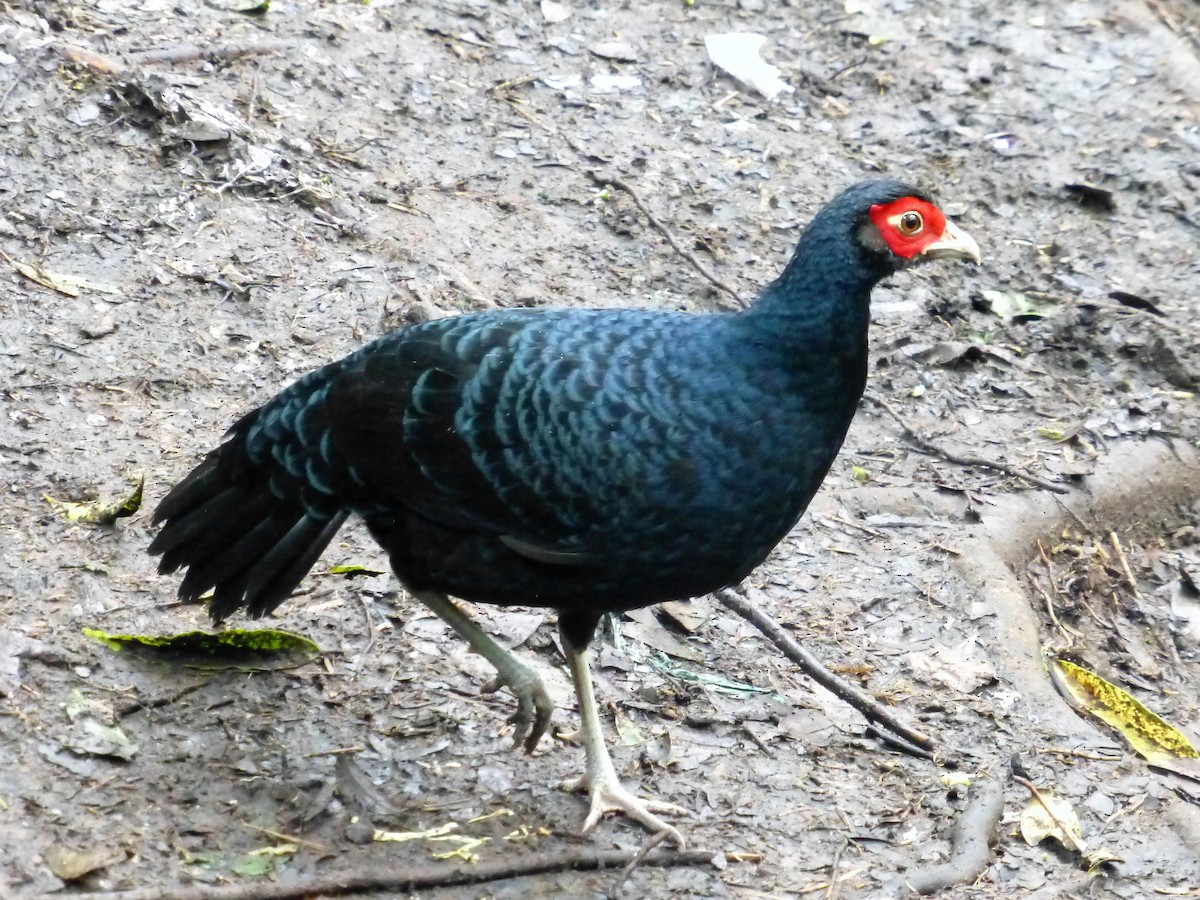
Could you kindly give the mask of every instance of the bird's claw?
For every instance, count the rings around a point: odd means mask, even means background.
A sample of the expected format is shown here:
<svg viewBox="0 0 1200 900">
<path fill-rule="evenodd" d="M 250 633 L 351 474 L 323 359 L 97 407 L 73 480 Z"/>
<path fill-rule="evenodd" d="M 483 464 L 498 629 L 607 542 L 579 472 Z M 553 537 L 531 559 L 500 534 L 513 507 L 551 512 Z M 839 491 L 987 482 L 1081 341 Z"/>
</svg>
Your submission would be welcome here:
<svg viewBox="0 0 1200 900">
<path fill-rule="evenodd" d="M 523 666 L 520 670 L 506 674 L 498 672 L 482 689 L 483 693 L 493 693 L 503 686 L 507 686 L 517 700 L 517 708 L 508 721 L 515 723 L 514 736 L 514 747 L 524 747 L 525 753 L 532 753 L 549 727 L 554 706 L 537 672 Z"/>
<path fill-rule="evenodd" d="M 662 801 L 637 797 L 617 781 L 602 778 L 592 781 L 585 775 L 567 781 L 563 785 L 563 789 L 574 792 L 588 792 L 590 796 L 589 812 L 580 831 L 581 836 L 592 830 L 604 815 L 611 813 L 621 813 L 636 821 L 654 834 L 663 834 L 681 850 L 685 849 L 686 842 L 679 830 L 658 817 L 655 813 L 687 817 L 692 814 L 683 807 Z"/>
</svg>

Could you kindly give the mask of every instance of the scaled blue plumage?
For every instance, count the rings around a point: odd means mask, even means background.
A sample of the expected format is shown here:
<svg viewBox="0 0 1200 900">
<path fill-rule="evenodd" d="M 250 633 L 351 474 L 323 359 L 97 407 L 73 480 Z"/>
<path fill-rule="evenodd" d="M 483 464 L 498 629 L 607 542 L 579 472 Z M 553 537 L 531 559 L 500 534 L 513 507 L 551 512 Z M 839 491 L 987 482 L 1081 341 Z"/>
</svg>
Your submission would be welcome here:
<svg viewBox="0 0 1200 900">
<path fill-rule="evenodd" d="M 820 212 L 805 232 L 786 271 L 743 313 L 703 315 L 635 310 L 501 310 L 438 320 L 386 335 L 343 359 L 310 373 L 234 425 L 227 440 L 163 500 L 155 517 L 167 523 L 150 549 L 163 555 L 163 571 L 189 566 L 180 594 L 191 600 L 213 587 L 212 614 L 219 620 L 242 606 L 259 616 L 284 601 L 348 515 L 360 515 L 387 552 L 405 585 L 487 603 L 550 606 L 577 620 L 584 636 L 603 612 L 703 594 L 740 580 L 769 553 L 801 516 L 838 452 L 865 384 L 869 292 L 902 262 L 857 240 L 869 206 L 921 192 L 886 180 L 853 187 Z"/>
</svg>

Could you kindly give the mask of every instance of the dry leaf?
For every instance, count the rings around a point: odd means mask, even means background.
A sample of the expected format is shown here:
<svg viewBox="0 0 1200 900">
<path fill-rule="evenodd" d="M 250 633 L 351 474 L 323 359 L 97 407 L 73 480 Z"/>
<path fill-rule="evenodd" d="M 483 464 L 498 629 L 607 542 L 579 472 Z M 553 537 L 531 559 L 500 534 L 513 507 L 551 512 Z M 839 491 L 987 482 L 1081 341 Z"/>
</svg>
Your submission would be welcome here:
<svg viewBox="0 0 1200 900">
<path fill-rule="evenodd" d="M 124 499 L 108 502 L 93 501 L 80 503 L 68 501 L 61 501 L 44 494 L 44 500 L 70 521 L 89 524 L 112 525 L 118 518 L 131 516 L 140 509 L 143 497 L 144 475 L 132 493 Z"/>
<path fill-rule="evenodd" d="M 75 881 L 96 870 L 124 861 L 127 854 L 122 850 L 107 848 L 100 848 L 78 851 L 57 844 L 50 847 L 45 854 L 47 864 L 53 874 L 64 881 Z"/>
<path fill-rule="evenodd" d="M 1079 820 L 1069 801 L 1049 791 L 1041 791 L 1036 795 L 1030 797 L 1020 819 L 1020 828 L 1023 839 L 1031 846 L 1035 846 L 1047 837 L 1057 841 L 1066 849 L 1083 853 L 1087 848 L 1082 838 Z"/>
</svg>

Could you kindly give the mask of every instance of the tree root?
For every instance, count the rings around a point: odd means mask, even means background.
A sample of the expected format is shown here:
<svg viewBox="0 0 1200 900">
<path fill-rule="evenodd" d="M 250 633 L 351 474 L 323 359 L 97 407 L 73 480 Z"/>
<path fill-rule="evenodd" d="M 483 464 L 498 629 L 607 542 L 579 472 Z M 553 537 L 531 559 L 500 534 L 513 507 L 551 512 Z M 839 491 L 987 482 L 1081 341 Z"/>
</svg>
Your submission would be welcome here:
<svg viewBox="0 0 1200 900">
<path fill-rule="evenodd" d="M 929 894 L 955 885 L 973 882 L 987 867 L 990 857 L 990 845 L 1004 809 L 1003 787 L 997 780 L 977 781 L 972 789 L 974 796 L 954 827 L 950 857 L 942 863 L 914 870 L 905 877 L 906 884 L 919 894 Z"/>
<path fill-rule="evenodd" d="M 324 875 L 282 883 L 262 883 L 227 885 L 195 885 L 175 888 L 159 886 L 125 891 L 70 894 L 72 900 L 287 900 L 316 896 L 340 896 L 379 891 L 407 894 L 414 891 L 491 882 L 519 877 L 571 871 L 595 871 L 626 867 L 633 863 L 645 867 L 699 866 L 708 864 L 715 854 L 711 851 L 698 850 L 658 852 L 639 857 L 640 852 L 582 850 L 573 852 L 556 851 L 524 855 L 515 859 L 503 859 L 466 866 L 425 866 L 403 867 L 384 865 L 376 869 Z"/>
<path fill-rule="evenodd" d="M 817 683 L 860 712 L 871 722 L 882 726 L 900 737 L 920 754 L 931 759 L 935 744 L 931 738 L 903 724 L 875 700 L 832 673 L 793 639 L 780 625 L 750 602 L 727 588 L 716 592 L 713 596 L 726 607 L 751 623 L 765 635 L 790 659 Z"/>
</svg>

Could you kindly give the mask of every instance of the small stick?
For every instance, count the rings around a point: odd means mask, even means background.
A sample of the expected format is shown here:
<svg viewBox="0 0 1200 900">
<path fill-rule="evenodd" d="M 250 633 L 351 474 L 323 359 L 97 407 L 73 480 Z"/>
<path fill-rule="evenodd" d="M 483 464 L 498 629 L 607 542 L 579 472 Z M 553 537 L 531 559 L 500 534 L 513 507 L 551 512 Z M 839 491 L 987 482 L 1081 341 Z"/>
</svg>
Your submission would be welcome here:
<svg viewBox="0 0 1200 900">
<path fill-rule="evenodd" d="M 203 59 L 212 61 L 229 60 L 247 56 L 268 54 L 287 50 L 293 45 L 283 41 L 263 41 L 243 45 L 225 44 L 209 47 L 189 45 L 136 54 L 124 60 L 106 56 L 86 48 L 67 44 L 59 44 L 57 50 L 67 62 L 89 69 L 100 74 L 121 77 L 130 75 L 135 69 L 149 65 L 191 62 Z"/>
<path fill-rule="evenodd" d="M 174 703 L 191 693 L 209 684 L 207 678 L 185 686 L 170 694 L 144 701 L 136 701 L 119 708 L 116 712 L 116 718 L 123 719 L 140 711 L 147 711 L 160 708 Z"/>
<path fill-rule="evenodd" d="M 351 682 L 357 680 L 365 660 L 375 645 L 375 630 L 371 615 L 370 605 L 365 597 L 360 594 L 359 598 L 361 608 L 363 612 L 368 639 L 366 645 L 359 654 L 350 678 Z"/>
<path fill-rule="evenodd" d="M 170 64 L 203 60 L 213 61 L 238 59 L 245 56 L 265 55 L 290 50 L 293 45 L 286 41 L 274 40 L 240 44 L 221 44 L 209 47 L 198 45 L 187 45 L 140 53 L 130 57 L 128 61 L 130 66 L 141 66 L 149 64 Z"/>
<path fill-rule="evenodd" d="M 2 94 L 0 94 L 0 112 L 2 112 L 4 107 L 15 88 L 24 81 L 24 68 L 16 73 Z"/>
<path fill-rule="evenodd" d="M 1048 614 L 1054 626 L 1070 641 L 1071 637 L 1061 624 L 1058 619 L 1055 612 L 1051 596 L 1039 586 L 1035 587 L 1042 597 L 1045 603 Z"/>
<path fill-rule="evenodd" d="M 868 392 L 865 397 L 887 412 L 898 424 L 919 451 L 940 457 L 951 463 L 964 466 L 989 468 L 1023 480 L 1049 491 L 1060 494 L 1069 494 L 1069 488 L 1045 480 L 1004 463 L 988 460 L 978 457 L 953 453 L 937 445 L 905 420 L 886 400 Z"/>
<path fill-rule="evenodd" d="M 1200 56 L 1200 43 L 1189 29 L 1181 28 L 1177 21 L 1163 6 L 1158 0 L 1147 0 L 1147 5 L 1171 31 L 1188 42 L 1196 54 Z"/>
<path fill-rule="evenodd" d="M 843 840 L 836 850 L 830 865 L 829 885 L 825 895 L 825 900 L 835 900 L 839 884 L 838 871 L 842 855 L 848 844 L 847 840 Z"/>
<path fill-rule="evenodd" d="M 1144 598 L 1140 591 L 1118 537 L 1115 531 L 1109 531 L 1109 537 L 1126 579 L 1136 598 L 1141 602 Z"/>
<path fill-rule="evenodd" d="M 826 891 L 830 888 L 827 882 L 822 881 L 799 889 L 795 893 L 800 896 L 814 893 L 818 891 Z M 837 880 L 839 884 L 844 883 L 861 874 L 869 868 L 868 866 L 861 866 L 847 871 L 840 875 Z M 779 896 L 778 894 L 763 894 L 762 897 L 769 897 L 773 900 Z"/>
<path fill-rule="evenodd" d="M 297 836 L 285 834 L 255 825 L 248 822 L 240 822 L 243 827 L 289 843 L 293 843 L 300 846 L 304 846 L 322 853 L 328 853 L 332 851 L 328 846 L 301 838 Z"/>
<path fill-rule="evenodd" d="M 866 733 L 886 746 L 911 756 L 933 760 L 935 755 L 930 751 L 917 746 L 896 735 L 890 734 L 878 728 L 875 724 L 869 723 L 866 729 Z"/>
<path fill-rule="evenodd" d="M 905 878 L 905 883 L 919 894 L 928 894 L 954 885 L 972 882 L 987 868 L 990 855 L 990 843 L 1003 812 L 1004 796 L 1002 784 L 993 780 L 977 782 L 978 792 L 960 816 L 953 830 L 951 854 L 948 859 L 939 864 L 913 870 Z"/>
<path fill-rule="evenodd" d="M 1194 328 L 1189 324 L 1181 324 L 1149 310 L 1134 306 L 1128 306 L 1123 304 L 1109 303 L 1093 299 L 1076 299 L 1076 306 L 1083 306 L 1100 311 L 1118 315 L 1124 318 L 1126 313 L 1131 318 L 1140 318 L 1153 323 L 1160 328 L 1190 339 L 1195 337 Z M 1185 218 L 1191 224 L 1195 224 Z"/>
<path fill-rule="evenodd" d="M 1106 755 L 1102 753 L 1071 748 L 1049 747 L 1037 748 L 1037 754 L 1049 754 L 1101 761 L 1112 762 L 1120 761 L 1122 757 L 1118 751 L 1115 755 Z"/>
<path fill-rule="evenodd" d="M 1050 591 L 1056 595 L 1059 591 L 1052 563 L 1040 539 L 1037 539 L 1037 545 L 1039 554 L 1047 570 L 1050 586 Z M 1070 641 L 1070 637 L 1057 618 L 1051 594 L 1043 590 L 1038 585 L 1037 590 L 1042 595 L 1050 618 L 1055 627 Z"/>
<path fill-rule="evenodd" d="M 362 753 L 364 748 L 360 746 L 354 746 L 349 746 L 320 751 L 316 751 L 305 754 L 300 758 L 309 759 L 330 756 L 338 756 L 348 754 L 355 754 Z"/>
<path fill-rule="evenodd" d="M 802 647 L 776 622 L 747 600 L 728 589 L 716 591 L 713 596 L 726 607 L 753 624 L 812 679 L 864 715 L 868 720 L 884 727 L 925 751 L 934 751 L 935 745 L 931 738 L 903 724 L 886 710 L 875 700 L 852 686 L 832 673 Z"/>
<path fill-rule="evenodd" d="M 735 290 L 710 271 L 698 258 L 695 254 L 681 245 L 670 230 L 644 204 L 633 187 L 617 176 L 591 170 L 588 174 L 592 181 L 600 186 L 610 185 L 623 191 L 628 195 L 635 206 L 647 219 L 652 226 L 664 237 L 671 247 L 695 268 L 703 277 L 720 290 L 726 293 L 740 305 L 744 305 Z"/>
<path fill-rule="evenodd" d="M 617 884 L 618 890 L 623 886 L 633 872 L 651 851 L 672 835 L 669 830 L 662 830 L 650 836 L 629 862 L 623 868 Z"/>
</svg>

